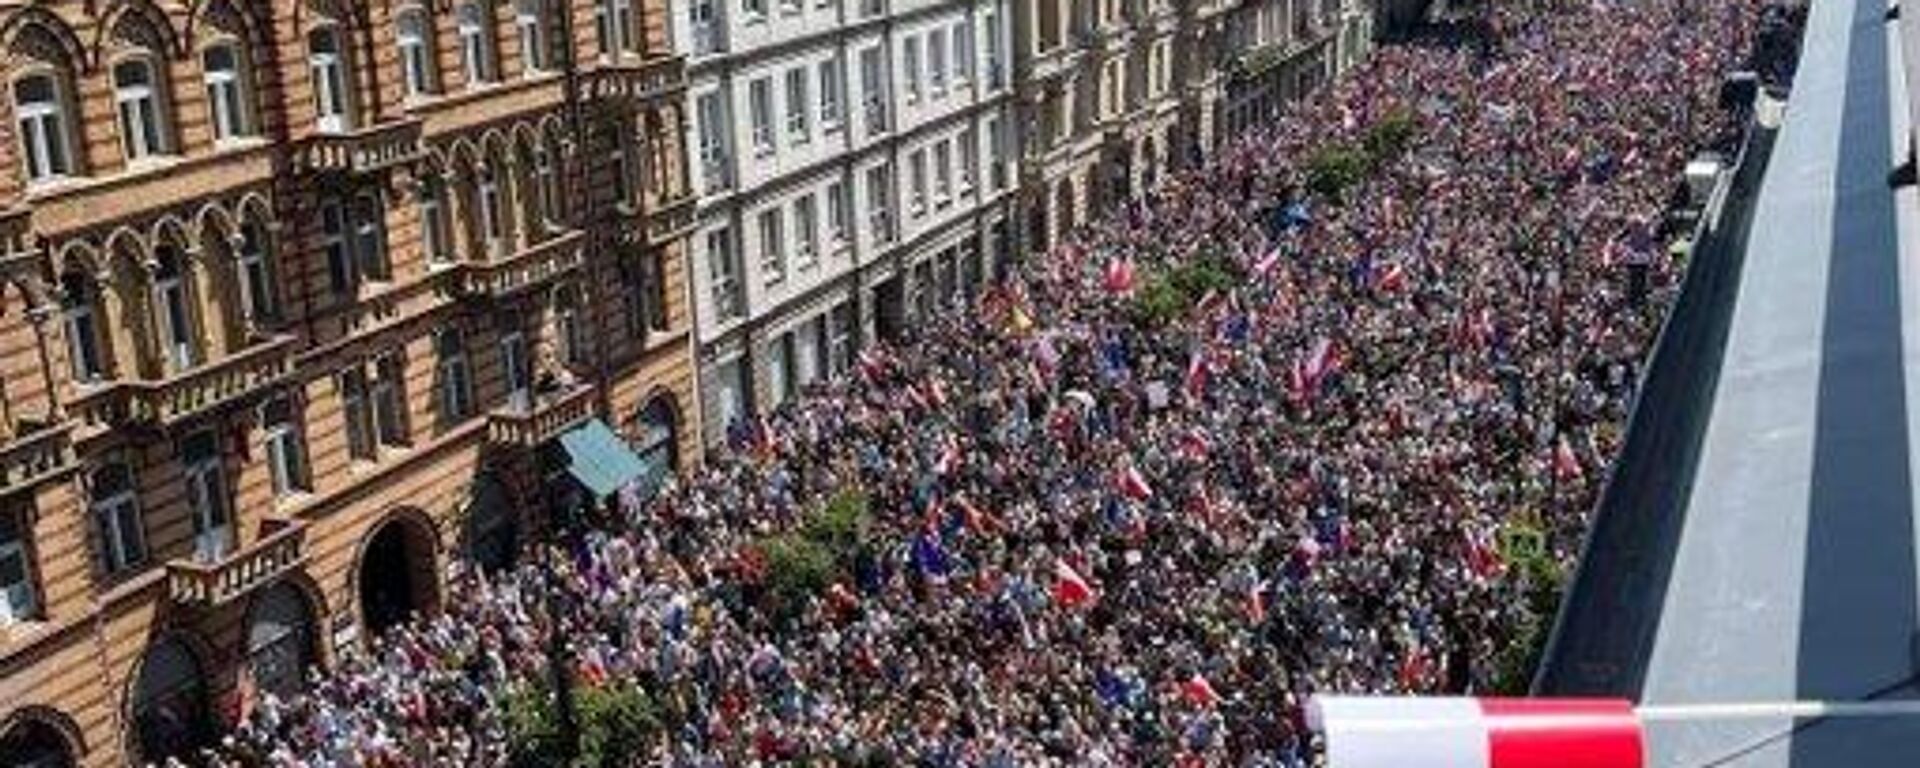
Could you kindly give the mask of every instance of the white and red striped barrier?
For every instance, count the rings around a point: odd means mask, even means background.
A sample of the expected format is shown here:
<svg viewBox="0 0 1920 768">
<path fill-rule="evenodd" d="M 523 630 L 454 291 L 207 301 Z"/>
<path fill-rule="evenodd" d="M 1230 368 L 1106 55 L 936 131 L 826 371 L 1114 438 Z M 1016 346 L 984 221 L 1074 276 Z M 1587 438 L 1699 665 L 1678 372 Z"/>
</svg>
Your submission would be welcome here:
<svg viewBox="0 0 1920 768">
<path fill-rule="evenodd" d="M 1644 723 L 1754 719 L 1920 717 L 1920 701 L 1806 702 L 1635 706 L 1625 699 L 1408 698 L 1321 696 L 1312 700 L 1308 712 L 1309 725 L 1324 736 L 1327 768 L 1641 768 L 1646 765 Z"/>
</svg>

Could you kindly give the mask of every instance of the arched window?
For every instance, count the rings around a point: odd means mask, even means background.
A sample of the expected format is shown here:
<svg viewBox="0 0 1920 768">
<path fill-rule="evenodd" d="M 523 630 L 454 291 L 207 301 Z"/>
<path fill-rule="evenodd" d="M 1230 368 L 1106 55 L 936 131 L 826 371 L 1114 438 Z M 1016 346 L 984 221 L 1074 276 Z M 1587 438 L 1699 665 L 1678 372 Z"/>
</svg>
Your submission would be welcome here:
<svg viewBox="0 0 1920 768">
<path fill-rule="evenodd" d="M 22 76 L 12 84 L 18 134 L 21 142 L 22 166 L 30 183 L 46 182 L 73 174 L 70 126 L 72 125 L 59 79 L 53 73 L 41 72 Z"/>
<path fill-rule="evenodd" d="M 100 326 L 97 311 L 97 295 L 96 286 L 92 278 L 76 269 L 65 273 L 60 280 L 60 302 L 72 377 L 78 382 L 85 383 L 97 382 L 105 377 L 104 359 L 101 350 Z"/>
<path fill-rule="evenodd" d="M 539 196 L 540 212 L 544 221 L 549 224 L 557 223 L 560 219 L 560 201 L 558 173 L 553 160 L 553 153 L 544 142 L 535 141 L 532 151 L 532 167 Z"/>
<path fill-rule="evenodd" d="M 430 264 L 438 265 L 449 263 L 453 258 L 453 247 L 451 234 L 449 230 L 445 184 L 439 177 L 427 177 L 420 182 L 415 191 L 421 226 L 425 254 Z"/>
<path fill-rule="evenodd" d="M 397 22 L 397 39 L 408 97 L 419 97 L 437 92 L 437 80 L 433 53 L 431 29 L 424 11 L 418 8 L 410 8 L 400 12 Z"/>
<path fill-rule="evenodd" d="M 133 690 L 132 704 L 139 756 L 143 763 L 160 764 L 173 757 L 188 758 L 206 742 L 210 734 L 201 666 L 191 651 L 180 640 L 168 638 L 150 647 L 142 659 L 140 673 Z"/>
<path fill-rule="evenodd" d="M 0 755 L 5 755 L 9 761 L 6 765 L 24 768 L 72 768 L 75 764 L 71 744 L 58 728 L 39 718 L 22 718 L 0 735 Z"/>
<path fill-rule="evenodd" d="M 491 161 L 481 165 L 476 172 L 476 187 L 482 238 L 489 258 L 502 254 L 506 235 L 503 206 L 502 192 L 497 174 Z"/>
<path fill-rule="evenodd" d="M 339 30 L 332 26 L 324 26 L 313 30 L 308 35 L 309 61 L 316 110 L 317 128 L 323 132 L 343 132 L 351 129 L 354 124 L 350 100 L 350 83 L 348 54 L 342 42 Z"/>
<path fill-rule="evenodd" d="M 225 141 L 252 135 L 251 101 L 244 55 L 240 46 L 232 42 L 220 42 L 209 46 L 202 52 L 203 76 L 207 95 L 211 127 L 215 141 Z"/>
<path fill-rule="evenodd" d="M 545 14 L 542 7 L 546 0 L 516 0 L 516 23 L 523 73 L 529 76 L 548 70 Z"/>
<path fill-rule="evenodd" d="M 126 59 L 114 65 L 112 75 L 124 156 L 129 162 L 168 152 L 165 119 L 160 87 L 153 62 L 144 55 Z"/>
<path fill-rule="evenodd" d="M 250 322 L 256 327 L 278 318 L 277 298 L 274 286 L 274 268 L 268 250 L 268 241 L 264 227 L 257 221 L 248 221 L 242 226 L 236 259 L 243 311 Z"/>
<path fill-rule="evenodd" d="M 138 502 L 135 478 L 129 466 L 120 462 L 110 462 L 99 467 L 90 475 L 89 492 L 90 508 L 98 537 L 103 571 L 108 574 L 116 574 L 143 564 L 146 558 L 143 521 Z"/>
<path fill-rule="evenodd" d="M 158 333 L 168 360 L 175 370 L 185 370 L 197 364 L 196 336 L 184 270 L 183 258 L 174 245 L 161 245 L 155 249 L 152 283 L 153 294 L 152 298 Z"/>
<path fill-rule="evenodd" d="M 494 78 L 493 44 L 487 10 L 481 2 L 468 2 L 461 5 L 457 12 L 458 33 L 461 43 L 462 60 L 468 86 L 492 82 Z"/>
</svg>

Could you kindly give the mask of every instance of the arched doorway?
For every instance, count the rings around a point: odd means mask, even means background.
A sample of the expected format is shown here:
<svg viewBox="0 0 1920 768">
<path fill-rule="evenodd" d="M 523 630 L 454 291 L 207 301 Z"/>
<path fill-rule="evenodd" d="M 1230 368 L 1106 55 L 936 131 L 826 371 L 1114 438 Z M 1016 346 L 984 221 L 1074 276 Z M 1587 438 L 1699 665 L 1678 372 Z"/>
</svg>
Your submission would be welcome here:
<svg viewBox="0 0 1920 768">
<path fill-rule="evenodd" d="M 255 689 L 284 697 L 302 690 L 306 672 L 315 660 L 313 614 L 307 596 L 297 586 L 282 582 L 260 593 L 254 600 L 248 627 L 248 666 Z"/>
<path fill-rule="evenodd" d="M 0 768 L 72 768 L 76 763 L 71 743 L 57 727 L 37 717 L 20 718 L 0 733 Z"/>
<path fill-rule="evenodd" d="M 179 638 L 166 638 L 150 647 L 143 658 L 131 698 L 136 751 L 143 763 L 160 763 L 173 756 L 187 757 L 207 743 L 211 734 L 206 698 L 207 694 L 199 660 Z"/>
<path fill-rule="evenodd" d="M 1063 180 L 1056 186 L 1055 201 L 1055 211 L 1057 222 L 1056 236 L 1062 241 L 1070 238 L 1075 226 L 1074 194 L 1073 185 L 1070 180 Z"/>
<path fill-rule="evenodd" d="M 423 528 L 425 524 L 396 517 L 382 524 L 369 540 L 363 551 L 358 576 L 358 584 L 362 618 L 367 631 L 377 636 L 417 614 L 429 614 L 437 609 L 435 550 L 430 535 Z"/>
<path fill-rule="evenodd" d="M 638 440 L 635 448 L 648 471 L 640 480 L 644 493 L 650 495 L 668 475 L 678 468 L 677 410 L 670 394 L 662 393 L 651 398 L 640 412 L 636 421 Z"/>
<path fill-rule="evenodd" d="M 505 486 L 489 474 L 481 474 L 476 477 L 471 490 L 464 516 L 466 547 L 466 557 L 477 566 L 490 573 L 499 571 L 511 566 L 517 553 L 518 525 L 514 515 L 514 506 Z"/>
</svg>

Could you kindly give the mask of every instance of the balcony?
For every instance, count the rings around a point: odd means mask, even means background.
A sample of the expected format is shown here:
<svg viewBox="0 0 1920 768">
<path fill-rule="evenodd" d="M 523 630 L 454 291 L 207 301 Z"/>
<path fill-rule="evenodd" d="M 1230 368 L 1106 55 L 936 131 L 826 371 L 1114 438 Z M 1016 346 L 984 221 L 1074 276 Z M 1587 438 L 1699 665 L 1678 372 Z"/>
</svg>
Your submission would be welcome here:
<svg viewBox="0 0 1920 768">
<path fill-rule="evenodd" d="M 505 298 L 531 287 L 543 284 L 580 266 L 584 261 L 584 230 L 572 229 L 522 250 L 503 260 L 462 264 L 454 283 L 455 292 L 460 296 L 496 299 Z"/>
<path fill-rule="evenodd" d="M 0 210 L 0 257 L 29 253 L 31 246 L 32 210 L 25 205 L 17 205 L 11 208 Z"/>
<path fill-rule="evenodd" d="M 659 100 L 684 91 L 687 86 L 687 77 L 683 59 L 676 57 L 658 57 L 631 63 L 617 63 L 603 64 L 582 73 L 583 97 L 590 101 L 617 99 L 628 99 L 644 101 Z"/>
<path fill-rule="evenodd" d="M 203 563 L 182 559 L 170 560 L 166 566 L 168 593 L 173 603 L 207 608 L 224 605 L 272 581 L 301 564 L 305 560 L 304 538 L 307 523 L 300 521 L 269 520 L 263 527 L 263 536 L 252 544 L 213 563 Z"/>
<path fill-rule="evenodd" d="M 309 171 L 366 174 L 404 165 L 422 157 L 425 153 L 421 143 L 423 122 L 417 118 L 382 123 L 371 127 L 338 133 L 320 133 L 309 137 L 297 146 L 294 157 L 296 165 Z"/>
<path fill-rule="evenodd" d="M 69 424 L 60 424 L 17 436 L 0 447 L 0 497 L 31 489 L 43 481 L 61 474 L 75 467 L 77 463 L 71 439 L 71 429 Z"/>
<path fill-rule="evenodd" d="M 213 409 L 245 399 L 282 383 L 293 370 L 292 352 L 297 340 L 292 335 L 280 335 L 255 345 L 239 353 L 164 379 L 113 382 L 78 396 L 69 406 L 70 415 L 81 425 L 97 428 L 133 425 L 169 426 Z"/>
<path fill-rule="evenodd" d="M 656 246 L 664 246 L 683 238 L 696 226 L 695 195 L 683 194 L 661 199 L 646 214 L 645 225 L 649 244 Z"/>
<path fill-rule="evenodd" d="M 531 395 L 532 402 L 511 405 L 493 410 L 488 416 L 488 440 L 493 443 L 531 448 L 542 444 L 593 417 L 596 412 L 596 388 L 586 383 L 562 387 L 551 393 Z"/>
</svg>

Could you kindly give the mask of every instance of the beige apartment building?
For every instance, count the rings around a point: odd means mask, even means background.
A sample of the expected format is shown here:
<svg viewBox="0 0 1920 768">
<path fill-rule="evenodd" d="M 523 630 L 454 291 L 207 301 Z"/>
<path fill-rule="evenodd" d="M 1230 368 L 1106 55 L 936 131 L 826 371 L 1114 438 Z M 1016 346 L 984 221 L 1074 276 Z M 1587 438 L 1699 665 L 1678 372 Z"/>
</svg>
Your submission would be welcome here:
<svg viewBox="0 0 1920 768">
<path fill-rule="evenodd" d="M 459 569 L 501 564 L 553 507 L 640 489 L 698 457 L 700 428 L 683 242 L 695 219 L 683 144 L 685 71 L 670 49 L 663 0 L 0 0 L 0 112 L 0 401 L 0 764 L 114 766 L 158 760 L 201 744 L 265 690 L 290 688 L 412 612 L 434 612 Z"/>
</svg>

